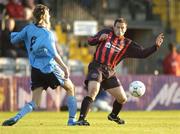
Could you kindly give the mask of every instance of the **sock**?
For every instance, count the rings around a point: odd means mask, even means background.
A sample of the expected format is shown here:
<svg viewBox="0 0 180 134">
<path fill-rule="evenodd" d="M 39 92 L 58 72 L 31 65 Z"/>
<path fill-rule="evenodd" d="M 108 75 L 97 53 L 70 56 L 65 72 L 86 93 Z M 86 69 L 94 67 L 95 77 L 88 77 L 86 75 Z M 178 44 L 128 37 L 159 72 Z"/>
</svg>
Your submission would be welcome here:
<svg viewBox="0 0 180 134">
<path fill-rule="evenodd" d="M 93 101 L 91 97 L 87 96 L 83 99 L 83 101 L 81 107 L 80 113 L 79 120 L 84 120 L 87 115 L 88 112 Z"/>
<path fill-rule="evenodd" d="M 34 102 L 35 101 L 30 101 L 32 102 L 27 103 L 17 114 L 14 118 L 16 121 L 20 119 L 26 115 L 27 113 L 31 112 L 35 109 L 36 105 Z"/>
<path fill-rule="evenodd" d="M 77 102 L 75 97 L 73 96 L 68 96 L 67 100 L 67 104 L 69 113 L 69 118 L 75 118 L 77 110 Z"/>
<path fill-rule="evenodd" d="M 113 104 L 113 108 L 112 111 L 110 115 L 112 116 L 110 117 L 115 117 L 113 118 L 117 117 L 117 116 L 122 108 L 123 105 L 117 102 L 117 100 L 115 100 Z"/>
</svg>

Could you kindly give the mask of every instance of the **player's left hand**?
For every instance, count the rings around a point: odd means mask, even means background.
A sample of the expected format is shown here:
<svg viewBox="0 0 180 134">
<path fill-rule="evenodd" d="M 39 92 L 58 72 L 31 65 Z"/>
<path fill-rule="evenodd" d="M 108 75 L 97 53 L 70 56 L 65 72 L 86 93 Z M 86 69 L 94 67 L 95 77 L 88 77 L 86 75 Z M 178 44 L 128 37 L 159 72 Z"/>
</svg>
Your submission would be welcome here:
<svg viewBox="0 0 180 134">
<path fill-rule="evenodd" d="M 100 41 L 103 41 L 107 39 L 108 38 L 108 34 L 102 34 L 99 38 Z"/>
<path fill-rule="evenodd" d="M 164 39 L 164 37 L 163 33 L 161 33 L 157 36 L 156 41 L 157 42 L 155 42 L 157 47 L 159 48 L 162 44 Z"/>
</svg>

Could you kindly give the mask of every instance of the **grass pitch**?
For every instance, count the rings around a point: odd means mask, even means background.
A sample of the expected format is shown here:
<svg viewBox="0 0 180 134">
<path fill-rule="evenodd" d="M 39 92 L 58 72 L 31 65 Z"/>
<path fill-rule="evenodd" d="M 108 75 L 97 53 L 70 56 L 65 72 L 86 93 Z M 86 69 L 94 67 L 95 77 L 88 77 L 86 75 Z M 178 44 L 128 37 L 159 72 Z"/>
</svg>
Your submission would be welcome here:
<svg viewBox="0 0 180 134">
<path fill-rule="evenodd" d="M 120 114 L 123 119 L 125 119 L 126 123 L 125 125 L 119 125 L 114 122 L 106 120 L 108 113 L 104 112 L 90 112 L 88 116 L 88 120 L 92 126 L 66 126 L 68 114 L 67 112 L 34 112 L 29 114 L 21 120 L 15 125 L 10 127 L 6 127 L 0 126 L 0 134 L 180 134 L 180 111 L 154 111 L 150 112 L 136 111 L 125 111 Z M 12 116 L 16 114 L 14 113 L 4 112 L 0 112 L 0 123 Z"/>
</svg>

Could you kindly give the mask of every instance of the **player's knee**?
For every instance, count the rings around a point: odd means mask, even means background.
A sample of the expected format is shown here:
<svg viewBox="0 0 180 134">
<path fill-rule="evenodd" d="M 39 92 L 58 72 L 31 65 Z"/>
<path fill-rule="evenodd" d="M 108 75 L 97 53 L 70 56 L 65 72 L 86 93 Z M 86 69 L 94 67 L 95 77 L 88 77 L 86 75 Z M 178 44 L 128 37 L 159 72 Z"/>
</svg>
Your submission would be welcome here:
<svg viewBox="0 0 180 134">
<path fill-rule="evenodd" d="M 125 104 L 127 101 L 127 97 L 125 96 L 116 100 L 121 104 Z"/>
<path fill-rule="evenodd" d="M 90 94 L 89 97 L 91 97 L 93 101 L 95 100 L 96 96 L 95 94 Z"/>
<path fill-rule="evenodd" d="M 123 97 L 122 101 L 122 105 L 123 104 L 127 102 L 127 97 Z"/>
<path fill-rule="evenodd" d="M 89 96 L 90 97 L 91 97 L 93 101 L 94 101 L 97 95 L 99 90 L 95 88 L 94 88 L 90 90 L 88 94 Z"/>
<path fill-rule="evenodd" d="M 65 85 L 66 90 L 71 91 L 75 90 L 74 89 L 73 85 L 69 84 L 67 85 Z"/>
<path fill-rule="evenodd" d="M 75 86 L 71 83 L 66 83 L 63 88 L 66 90 L 68 95 L 74 96 L 75 88 Z"/>
</svg>

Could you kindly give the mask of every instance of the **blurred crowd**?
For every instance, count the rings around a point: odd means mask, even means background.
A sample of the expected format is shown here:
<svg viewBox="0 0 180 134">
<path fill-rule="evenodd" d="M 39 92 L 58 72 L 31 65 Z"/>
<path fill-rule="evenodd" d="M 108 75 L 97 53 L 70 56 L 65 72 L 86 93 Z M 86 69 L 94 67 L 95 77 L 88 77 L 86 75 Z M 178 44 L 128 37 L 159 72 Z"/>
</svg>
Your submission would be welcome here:
<svg viewBox="0 0 180 134">
<path fill-rule="evenodd" d="M 18 31 L 24 27 L 24 26 L 32 21 L 32 12 L 35 6 L 35 1 L 33 0 L 22 0 L 24 1 L 16 0 L 10 0 L 6 1 L 1 0 L 0 7 L 1 7 L 0 12 L 1 10 L 1 28 L 2 30 L 0 34 L 0 39 L 1 43 L 0 48 L 0 56 L 3 57 L 17 58 L 18 57 L 27 57 L 26 51 L 22 42 L 21 45 L 17 47 L 11 44 L 10 41 L 10 36 L 9 36 L 12 31 Z"/>
<path fill-rule="evenodd" d="M 0 0 L 0 17 L 1 23 L 0 21 L 1 26 L 0 37 L 0 56 L 3 57 L 15 58 L 20 57 L 27 57 L 26 50 L 22 41 L 21 45 L 14 46 L 10 43 L 10 39 L 9 36 L 12 31 L 18 31 L 22 29 L 27 24 L 32 22 L 32 13 L 34 8 L 37 3 L 42 3 L 45 1 L 39 0 Z"/>
</svg>

